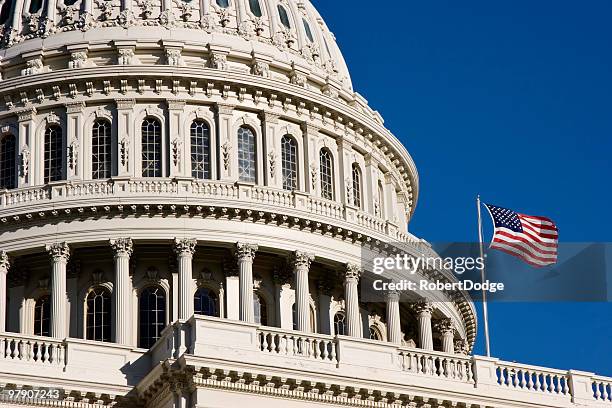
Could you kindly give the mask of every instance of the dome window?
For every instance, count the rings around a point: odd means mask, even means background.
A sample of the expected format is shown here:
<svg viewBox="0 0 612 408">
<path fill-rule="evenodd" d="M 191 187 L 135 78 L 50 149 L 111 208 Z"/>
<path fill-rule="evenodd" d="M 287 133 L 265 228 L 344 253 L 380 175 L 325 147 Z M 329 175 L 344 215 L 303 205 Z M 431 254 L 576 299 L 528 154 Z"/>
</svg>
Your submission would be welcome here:
<svg viewBox="0 0 612 408">
<path fill-rule="evenodd" d="M 268 326 L 267 306 L 266 302 L 259 294 L 255 293 L 253 300 L 254 313 L 254 317 L 255 323 L 264 326 Z"/>
<path fill-rule="evenodd" d="M 286 10 L 283 6 L 279 4 L 277 7 L 281 23 L 287 28 L 290 30 L 291 26 L 288 14 Z"/>
<path fill-rule="evenodd" d="M 361 171 L 357 163 L 352 164 L 352 192 L 353 198 L 352 196 L 353 205 L 359 209 L 361 209 L 362 205 L 361 181 L 362 177 L 361 175 Z"/>
<path fill-rule="evenodd" d="M 191 159 L 192 177 L 199 179 L 211 179 L 210 145 L 210 129 L 206 122 L 199 120 L 192 121 L 190 132 L 191 142 Z"/>
<path fill-rule="evenodd" d="M 262 16 L 262 12 L 259 0 L 249 0 L 249 3 L 250 9 L 253 15 L 257 16 L 255 17 L 260 17 Z"/>
<path fill-rule="evenodd" d="M 162 177 L 162 141 L 161 124 L 158 119 L 148 118 L 143 121 L 141 130 L 142 136 L 142 177 Z"/>
<path fill-rule="evenodd" d="M 63 140 L 61 127 L 57 125 L 51 125 L 46 128 L 44 140 L 44 182 L 47 183 L 61 180 L 63 172 Z"/>
<path fill-rule="evenodd" d="M 30 14 L 34 14 L 39 12 L 41 10 L 42 6 L 43 0 L 30 0 L 29 11 Z"/>
<path fill-rule="evenodd" d="M 5 189 L 11 189 L 16 187 L 16 140 L 15 135 L 9 134 L 0 139 L 0 188 Z"/>
<path fill-rule="evenodd" d="M 160 337 L 163 330 L 166 326 L 166 295 L 163 289 L 158 286 L 151 286 L 142 291 L 139 298 L 139 347 L 144 348 L 151 348 Z"/>
<path fill-rule="evenodd" d="M 256 182 L 256 141 L 254 132 L 249 127 L 243 126 L 238 129 L 238 153 L 239 175 L 240 181 L 254 183 Z"/>
<path fill-rule="evenodd" d="M 87 297 L 86 304 L 86 338 L 90 340 L 106 342 L 111 342 L 111 295 L 107 288 L 97 287 L 90 291 Z"/>
<path fill-rule="evenodd" d="M 321 196 L 326 199 L 330 200 L 334 200 L 333 175 L 333 159 L 331 154 L 329 150 L 325 148 L 320 150 L 320 180 Z"/>
<path fill-rule="evenodd" d="M 216 3 L 219 7 L 224 8 L 228 8 L 229 6 L 229 0 L 216 0 Z"/>
<path fill-rule="evenodd" d="M 105 119 L 95 120 L 92 130 L 92 179 L 103 179 L 111 177 L 111 125 L 109 121 Z"/>
<path fill-rule="evenodd" d="M 314 42 L 314 37 L 312 31 L 308 22 L 306 19 L 303 19 L 303 22 L 306 35 L 310 42 Z"/>
<path fill-rule="evenodd" d="M 214 317 L 219 317 L 218 296 L 215 292 L 207 288 L 199 288 L 194 297 L 194 313 L 198 315 L 202 315 Z"/>
<path fill-rule="evenodd" d="M 38 299 L 35 304 L 34 315 L 34 330 L 33 332 L 35 336 L 50 336 L 50 321 L 51 315 L 50 310 L 51 308 L 49 295 L 45 295 Z"/>
<path fill-rule="evenodd" d="M 0 25 L 5 24 L 8 20 L 10 16 L 11 6 L 11 1 L 9 0 L 5 0 L 3 4 L 0 7 Z"/>
<path fill-rule="evenodd" d="M 282 161 L 282 184 L 284 190 L 292 191 L 297 189 L 298 185 L 298 168 L 297 145 L 296 140 L 290 135 L 284 135 L 281 141 Z"/>
</svg>

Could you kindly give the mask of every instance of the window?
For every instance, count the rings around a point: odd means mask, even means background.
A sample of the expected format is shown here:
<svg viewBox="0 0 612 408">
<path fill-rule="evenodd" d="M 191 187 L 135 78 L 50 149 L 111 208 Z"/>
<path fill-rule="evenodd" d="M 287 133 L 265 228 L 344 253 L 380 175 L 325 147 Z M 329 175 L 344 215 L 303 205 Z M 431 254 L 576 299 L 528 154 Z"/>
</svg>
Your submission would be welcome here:
<svg viewBox="0 0 612 408">
<path fill-rule="evenodd" d="M 226 8 L 229 7 L 229 0 L 216 0 L 216 4 L 220 7 L 222 8 Z"/>
<path fill-rule="evenodd" d="M 312 31 L 308 22 L 306 19 L 303 19 L 303 22 L 306 35 L 310 42 L 314 42 L 314 39 Z"/>
<path fill-rule="evenodd" d="M 283 189 L 292 191 L 298 189 L 298 172 L 297 141 L 290 135 L 284 135 L 281 141 L 282 159 L 282 183 Z"/>
<path fill-rule="evenodd" d="M 50 336 L 50 299 L 48 295 L 45 295 L 37 300 L 35 305 L 34 322 L 34 335 L 39 336 Z"/>
<path fill-rule="evenodd" d="M 31 0 L 30 2 L 29 9 L 29 13 L 32 14 L 37 13 L 42 8 L 42 4 L 43 0 Z"/>
<path fill-rule="evenodd" d="M 337 312 L 334 316 L 334 331 L 335 335 L 346 335 L 346 324 L 345 319 L 346 321 L 345 314 L 342 312 Z"/>
<path fill-rule="evenodd" d="M 362 204 L 361 196 L 362 198 L 361 189 L 361 172 L 359 167 L 355 162 L 352 167 L 352 177 L 353 205 L 358 208 L 361 208 Z"/>
<path fill-rule="evenodd" d="M 159 120 L 152 118 L 147 118 L 143 121 L 141 130 L 142 136 L 142 177 L 162 177 L 162 168 L 161 151 L 162 145 L 161 124 Z"/>
<path fill-rule="evenodd" d="M 219 317 L 218 298 L 217 294 L 213 291 L 207 288 L 199 288 L 196 292 L 194 298 L 194 313 L 198 315 L 203 315 L 208 316 Z"/>
<path fill-rule="evenodd" d="M 379 179 L 378 186 L 378 207 L 376 210 L 376 215 L 380 217 L 384 217 L 384 189 L 381 181 Z"/>
<path fill-rule="evenodd" d="M 287 28 L 290 29 L 291 27 L 290 21 L 286 10 L 283 6 L 279 4 L 277 7 L 281 23 Z"/>
<path fill-rule="evenodd" d="M 62 179 L 63 163 L 63 149 L 62 130 L 60 126 L 56 125 L 51 125 L 46 128 L 44 146 L 44 182 L 47 183 L 57 181 Z"/>
<path fill-rule="evenodd" d="M 249 4 L 251 12 L 257 17 L 261 17 L 262 16 L 262 12 L 259 0 L 249 0 Z"/>
<path fill-rule="evenodd" d="M 146 288 L 141 292 L 139 300 L 139 347 L 146 348 L 150 348 L 160 338 L 162 330 L 166 327 L 166 296 L 164 290 L 160 287 L 155 286 Z"/>
<path fill-rule="evenodd" d="M 5 24 L 8 20 L 10 16 L 11 8 L 11 0 L 5 0 L 0 9 L 0 24 Z"/>
<path fill-rule="evenodd" d="M 92 130 L 92 178 L 96 179 L 111 178 L 111 125 L 109 121 L 104 119 L 95 121 Z"/>
<path fill-rule="evenodd" d="M 111 295 L 108 289 L 101 287 L 97 287 L 90 291 L 87 296 L 86 305 L 86 338 L 90 340 L 107 342 L 111 341 Z"/>
<path fill-rule="evenodd" d="M 10 134 L 3 137 L 0 141 L 0 189 L 11 189 L 16 187 L 16 137 Z"/>
<path fill-rule="evenodd" d="M 243 126 L 238 129 L 238 153 L 239 175 L 240 181 L 256 183 L 256 146 L 254 133 L 250 128 Z"/>
<path fill-rule="evenodd" d="M 210 169 L 211 167 L 210 158 L 210 130 L 206 122 L 201 120 L 197 120 L 192 122 L 190 133 L 191 137 L 191 157 L 192 177 L 199 179 L 211 179 Z"/>
<path fill-rule="evenodd" d="M 333 159 L 331 154 L 328 149 L 325 148 L 320 150 L 320 174 L 321 192 L 321 196 L 326 199 L 332 200 L 334 199 L 333 176 Z"/>
<path fill-rule="evenodd" d="M 254 309 L 255 323 L 259 324 L 263 326 L 268 326 L 267 305 L 265 301 L 259 294 L 255 294 L 254 299 Z"/>
<path fill-rule="evenodd" d="M 369 338 L 373 340 L 375 340 L 382 341 L 383 339 L 381 332 L 379 328 L 373 325 L 369 327 Z"/>
</svg>

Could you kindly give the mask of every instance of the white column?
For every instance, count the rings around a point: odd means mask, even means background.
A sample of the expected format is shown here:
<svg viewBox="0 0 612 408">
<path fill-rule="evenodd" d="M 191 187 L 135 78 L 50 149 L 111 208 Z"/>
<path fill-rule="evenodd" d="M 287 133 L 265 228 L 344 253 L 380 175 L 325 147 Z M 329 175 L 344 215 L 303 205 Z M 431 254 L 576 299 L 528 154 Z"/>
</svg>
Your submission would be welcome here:
<svg viewBox="0 0 612 408">
<path fill-rule="evenodd" d="M 387 328 L 388 332 L 387 336 L 389 342 L 396 344 L 401 344 L 402 337 L 401 330 L 401 319 L 400 314 L 399 301 L 400 297 L 398 291 L 390 291 L 387 293 L 386 306 Z"/>
<path fill-rule="evenodd" d="M 442 346 L 442 351 L 450 354 L 454 354 L 454 327 L 452 319 L 446 318 L 436 322 L 435 329 L 441 334 Z"/>
<path fill-rule="evenodd" d="M 297 323 L 296 327 L 298 331 L 309 332 L 311 331 L 310 313 L 310 304 L 309 277 L 308 277 L 310 265 L 314 259 L 314 255 L 312 254 L 297 251 L 292 255 L 292 260 L 295 276 L 295 299 L 297 319 Z"/>
<path fill-rule="evenodd" d="M 253 263 L 258 246 L 254 244 L 242 243 L 236 243 L 236 255 L 238 263 L 239 273 L 239 320 L 250 323 L 254 323 L 254 314 L 253 301 L 254 297 L 253 288 Z"/>
<path fill-rule="evenodd" d="M 132 344 L 132 322 L 133 318 L 131 305 L 132 291 L 132 284 L 129 272 L 129 265 L 130 257 L 133 251 L 133 243 L 131 238 L 110 239 L 110 244 L 114 253 L 115 275 L 115 281 L 113 290 L 114 308 L 115 342 L 119 344 L 129 345 Z"/>
<path fill-rule="evenodd" d="M 178 318 L 181 320 L 187 320 L 194 314 L 193 279 L 193 256 L 195 252 L 197 243 L 197 239 L 181 239 L 175 238 L 175 244 L 174 249 L 177 256 L 179 279 L 179 311 Z"/>
<path fill-rule="evenodd" d="M 418 302 L 420 303 L 413 304 L 413 308 L 417 315 L 417 319 L 419 327 L 419 348 L 426 350 L 433 350 L 433 340 L 431 320 L 433 308 L 432 304 L 427 302 Z"/>
<path fill-rule="evenodd" d="M 47 245 L 46 249 L 52 259 L 51 288 L 51 313 L 50 336 L 59 339 L 63 339 L 67 337 L 67 304 L 68 302 L 66 284 L 66 267 L 70 254 L 69 246 L 64 242 Z"/>
<path fill-rule="evenodd" d="M 0 332 L 5 332 L 7 328 L 6 326 L 7 306 L 7 275 L 10 265 L 9 257 L 5 251 L 1 251 L 0 254 Z"/>
<path fill-rule="evenodd" d="M 361 331 L 362 324 L 359 310 L 358 287 L 359 278 L 361 274 L 361 270 L 357 265 L 351 264 L 347 264 L 346 267 L 344 283 L 345 295 L 345 301 L 347 325 L 347 335 L 354 337 L 361 337 L 362 335 Z"/>
</svg>

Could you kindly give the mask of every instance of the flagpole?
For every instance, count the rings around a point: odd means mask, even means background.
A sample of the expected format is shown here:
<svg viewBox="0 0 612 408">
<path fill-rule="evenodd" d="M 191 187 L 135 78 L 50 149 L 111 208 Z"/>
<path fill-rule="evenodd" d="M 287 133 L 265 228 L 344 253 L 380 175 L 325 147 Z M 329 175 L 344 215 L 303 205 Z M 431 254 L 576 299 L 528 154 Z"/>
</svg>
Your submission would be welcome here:
<svg viewBox="0 0 612 408">
<path fill-rule="evenodd" d="M 491 356 L 490 349 L 490 343 L 488 321 L 488 315 L 487 300 L 486 291 L 484 290 L 485 276 L 485 267 L 486 261 L 484 255 L 483 230 L 482 225 L 481 211 L 481 207 L 480 194 L 477 197 L 478 221 L 478 229 L 480 252 L 480 257 L 483 262 L 483 266 L 481 270 L 481 280 L 483 284 L 482 296 L 483 304 L 484 329 L 485 337 L 485 342 L 486 356 L 489 357 Z"/>
</svg>

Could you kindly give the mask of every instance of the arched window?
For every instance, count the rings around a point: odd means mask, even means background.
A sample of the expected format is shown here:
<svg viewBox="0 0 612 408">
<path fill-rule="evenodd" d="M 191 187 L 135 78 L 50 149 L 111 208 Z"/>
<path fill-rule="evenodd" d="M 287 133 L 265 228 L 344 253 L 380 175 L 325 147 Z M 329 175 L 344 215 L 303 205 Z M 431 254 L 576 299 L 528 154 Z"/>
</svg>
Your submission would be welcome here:
<svg viewBox="0 0 612 408">
<path fill-rule="evenodd" d="M 321 192 L 321 196 L 326 199 L 333 200 L 334 198 L 333 175 L 333 159 L 331 154 L 329 150 L 325 148 L 320 150 L 320 176 Z"/>
<path fill-rule="evenodd" d="M 199 179 L 211 179 L 210 169 L 211 167 L 210 154 L 210 130 L 208 125 L 205 121 L 199 120 L 192 121 L 190 132 L 191 138 L 191 157 L 192 177 Z"/>
<path fill-rule="evenodd" d="M 379 179 L 378 184 L 378 207 L 376 210 L 376 215 L 382 218 L 385 214 L 384 213 L 385 204 L 384 203 L 385 196 L 384 198 L 384 189 L 381 181 Z"/>
<path fill-rule="evenodd" d="M 163 330 L 166 326 L 166 295 L 163 289 L 157 286 L 146 287 L 141 293 L 139 300 L 139 347 L 149 349 L 159 339 Z"/>
<path fill-rule="evenodd" d="M 249 0 L 249 4 L 251 12 L 257 17 L 261 17 L 262 16 L 262 12 L 259 0 Z"/>
<path fill-rule="evenodd" d="M 34 335 L 39 336 L 50 336 L 50 299 L 48 295 L 46 295 L 41 297 L 36 301 L 34 313 Z"/>
<path fill-rule="evenodd" d="M 64 5 L 66 6 L 70 6 L 75 4 L 78 0 L 64 0 Z"/>
<path fill-rule="evenodd" d="M 108 289 L 101 287 L 96 287 L 87 294 L 86 307 L 86 338 L 90 340 L 107 342 L 111 341 L 111 294 Z"/>
<path fill-rule="evenodd" d="M 10 0 L 4 0 L 0 9 L 0 24 L 5 24 L 8 20 L 10 16 L 11 12 L 11 5 L 12 1 Z"/>
<path fill-rule="evenodd" d="M 203 315 L 208 316 L 219 317 L 218 297 L 216 293 L 210 289 L 206 288 L 199 288 L 196 292 L 194 298 L 194 313 L 198 315 Z"/>
<path fill-rule="evenodd" d="M 63 165 L 63 149 L 62 130 L 59 125 L 50 125 L 45 129 L 44 152 L 44 182 L 47 183 L 57 181 L 62 179 Z"/>
<path fill-rule="evenodd" d="M 268 320 L 267 305 L 264 299 L 259 294 L 255 294 L 253 299 L 254 301 L 254 309 L 255 323 L 259 324 L 263 326 L 268 326 Z"/>
<path fill-rule="evenodd" d="M 42 7 L 43 0 L 31 0 L 30 2 L 29 9 L 29 13 L 32 14 L 37 13 Z"/>
<path fill-rule="evenodd" d="M 292 27 L 291 26 L 288 14 L 286 10 L 281 4 L 277 5 L 279 16 L 281 22 L 286 28 L 290 29 Z"/>
<path fill-rule="evenodd" d="M 248 127 L 243 126 L 238 129 L 238 153 L 239 175 L 240 181 L 256 183 L 256 144 L 254 132 Z"/>
<path fill-rule="evenodd" d="M 314 37 L 311 29 L 309 24 L 307 20 L 303 18 L 303 23 L 306 35 L 310 42 L 314 42 Z"/>
<path fill-rule="evenodd" d="M 229 0 L 216 0 L 216 4 L 220 7 L 222 8 L 226 8 L 229 7 Z"/>
<path fill-rule="evenodd" d="M 352 177 L 353 205 L 361 210 L 362 204 L 362 200 L 361 177 L 361 172 L 359 167 L 355 162 L 352 166 Z"/>
<path fill-rule="evenodd" d="M 373 325 L 369 327 L 369 338 L 373 340 L 375 340 L 382 341 L 383 339 L 382 334 L 380 330 L 377 326 Z"/>
<path fill-rule="evenodd" d="M 334 316 L 334 334 L 337 335 L 346 335 L 346 318 L 344 313 L 342 312 L 337 312 Z"/>
<path fill-rule="evenodd" d="M 94 122 L 92 130 L 92 178 L 96 179 L 111 178 L 111 125 L 109 121 L 105 119 L 99 119 Z"/>
<path fill-rule="evenodd" d="M 16 139 L 14 135 L 8 134 L 3 137 L 0 141 L 0 188 L 5 189 L 11 189 L 16 187 Z"/>
<path fill-rule="evenodd" d="M 298 189 L 298 168 L 297 145 L 296 140 L 290 135 L 284 135 L 281 141 L 282 159 L 282 183 L 283 189 L 292 191 Z"/>
<path fill-rule="evenodd" d="M 142 177 L 162 177 L 162 138 L 161 125 L 160 121 L 154 118 L 146 118 L 142 123 L 141 134 L 142 132 Z"/>
</svg>

